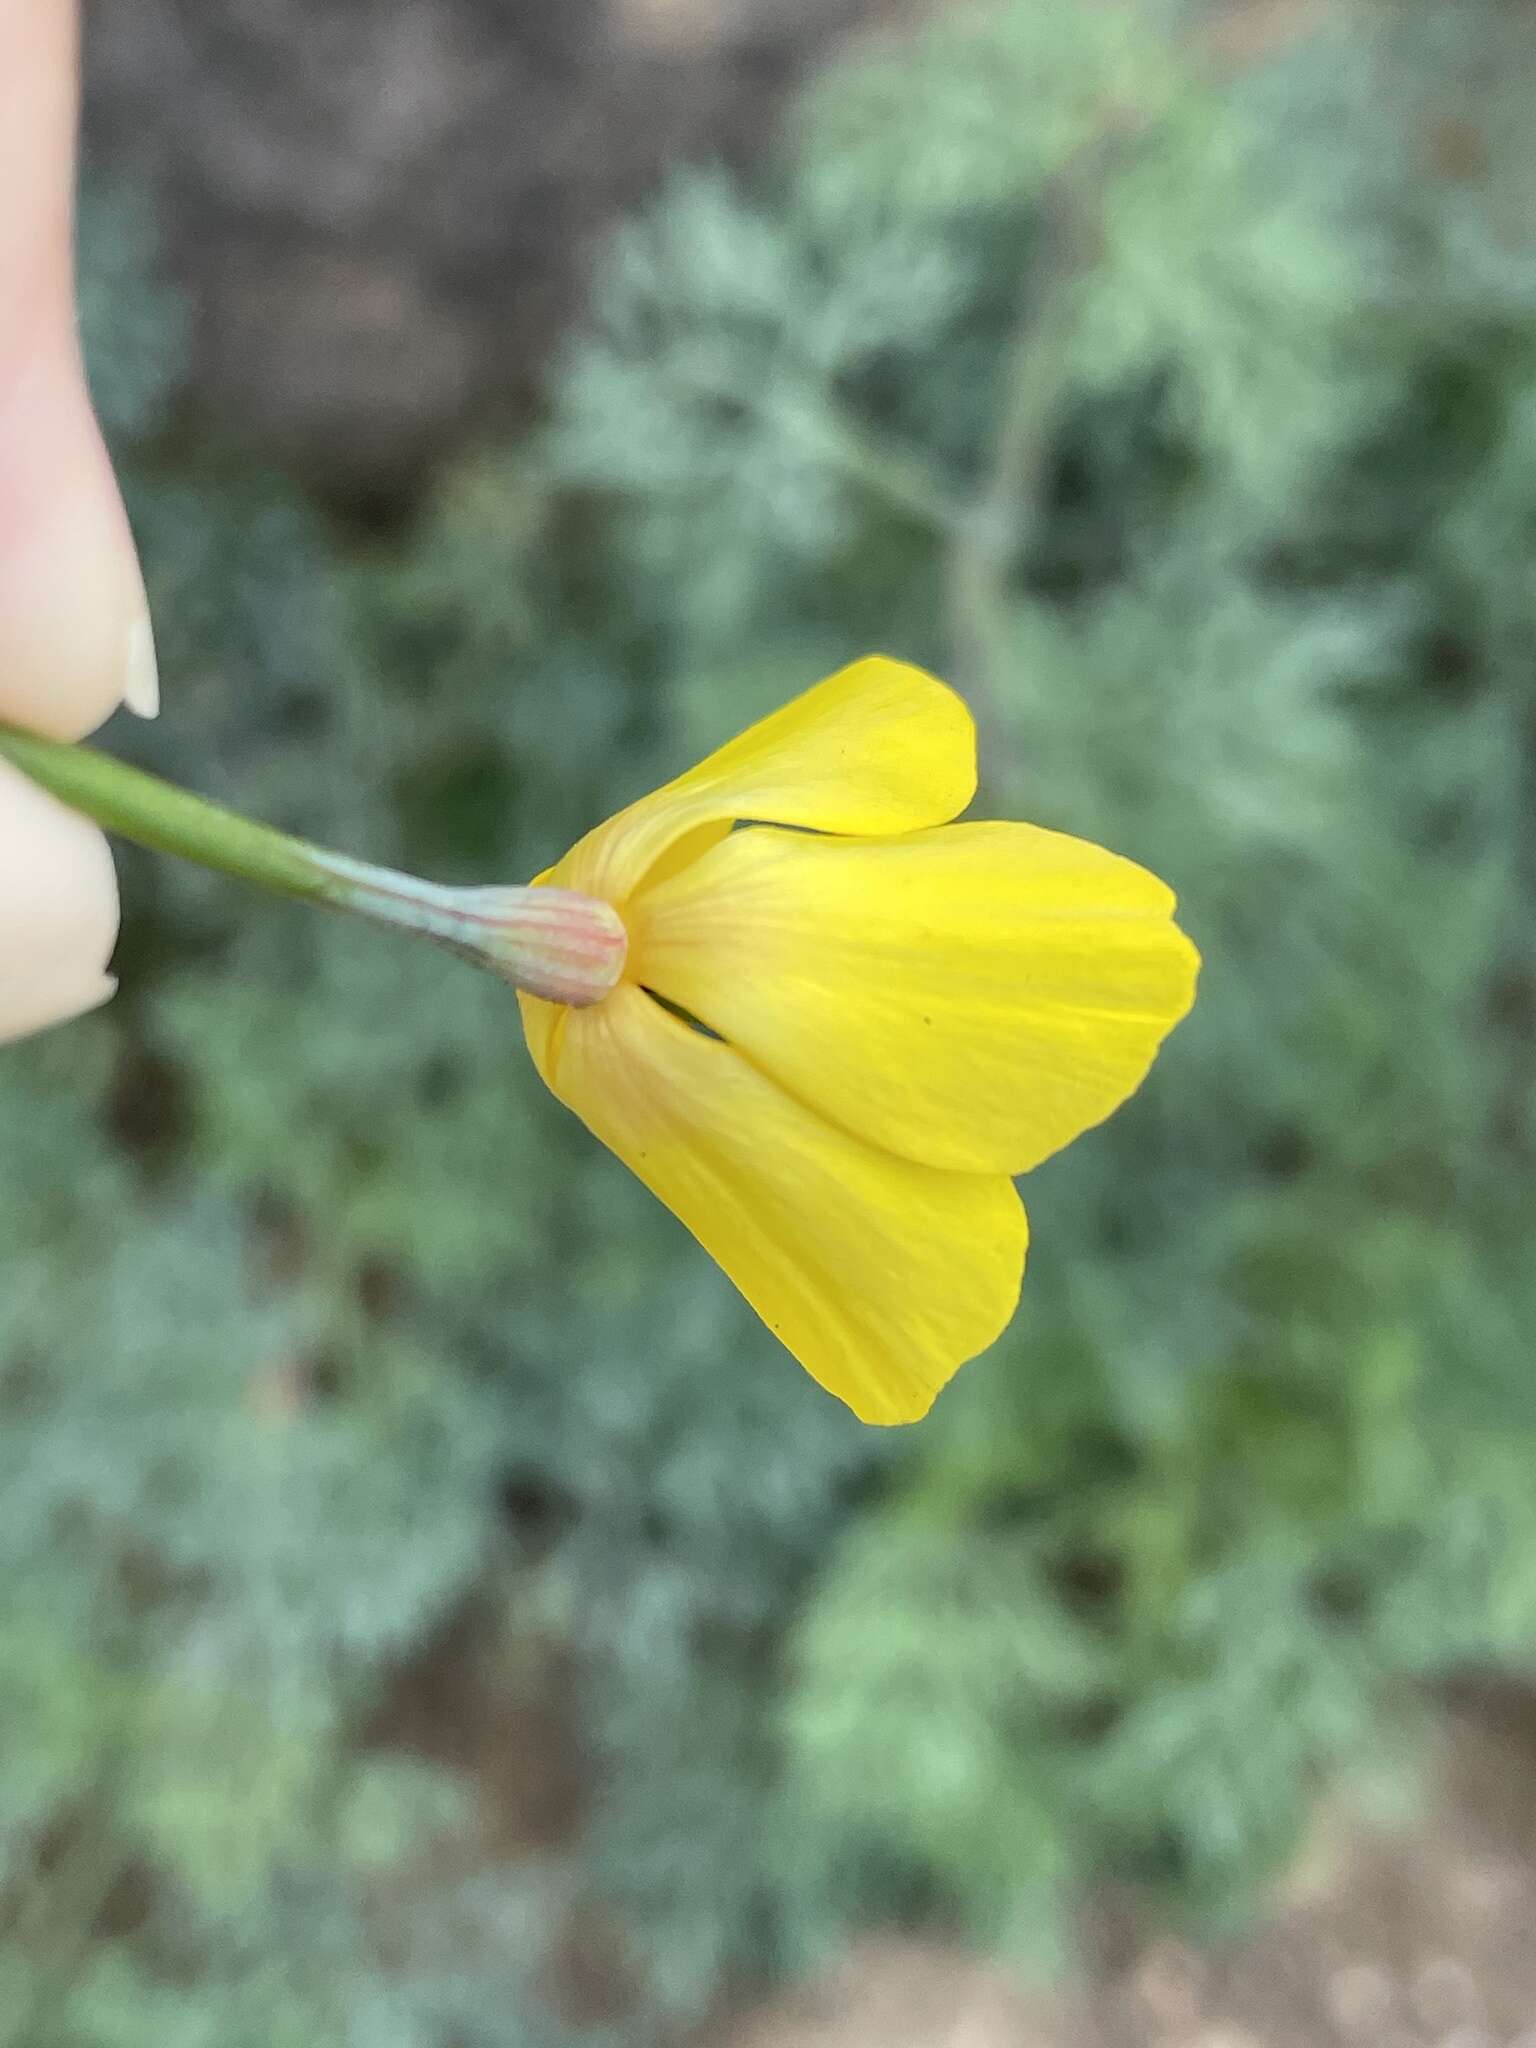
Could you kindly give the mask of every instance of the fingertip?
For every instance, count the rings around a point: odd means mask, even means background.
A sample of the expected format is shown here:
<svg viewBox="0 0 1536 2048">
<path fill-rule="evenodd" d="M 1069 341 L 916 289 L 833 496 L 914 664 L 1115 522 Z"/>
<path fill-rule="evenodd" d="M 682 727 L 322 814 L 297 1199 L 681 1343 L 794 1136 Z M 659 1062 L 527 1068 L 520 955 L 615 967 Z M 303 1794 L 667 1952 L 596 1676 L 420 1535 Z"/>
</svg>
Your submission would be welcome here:
<svg viewBox="0 0 1536 2048">
<path fill-rule="evenodd" d="M 103 1006 L 115 996 L 119 987 L 118 977 L 109 973 L 104 973 L 79 986 L 72 1006 L 65 1016 L 61 1016 L 53 1021 L 62 1022 L 87 1014 Z"/>
<path fill-rule="evenodd" d="M 0 1007 L 0 1040 L 19 1037 L 99 1005 L 113 992 L 108 966 L 118 933 L 119 907 L 115 873 L 105 837 L 88 821 L 60 805 L 7 763 L 0 762 Z"/>
<path fill-rule="evenodd" d="M 99 974 L 83 978 L 76 972 L 65 968 L 47 979 L 31 979 L 13 1000 L 9 992 L 0 999 L 0 1043 L 12 1043 L 83 1016 L 103 1006 L 115 995 L 119 983 L 113 975 Z"/>
<path fill-rule="evenodd" d="M 101 723 L 124 700 L 143 716 L 154 716 L 159 690 L 146 596 L 134 544 L 112 470 L 72 349 L 63 360 L 44 358 L 0 403 L 0 717 L 59 738 L 77 739 Z"/>
</svg>

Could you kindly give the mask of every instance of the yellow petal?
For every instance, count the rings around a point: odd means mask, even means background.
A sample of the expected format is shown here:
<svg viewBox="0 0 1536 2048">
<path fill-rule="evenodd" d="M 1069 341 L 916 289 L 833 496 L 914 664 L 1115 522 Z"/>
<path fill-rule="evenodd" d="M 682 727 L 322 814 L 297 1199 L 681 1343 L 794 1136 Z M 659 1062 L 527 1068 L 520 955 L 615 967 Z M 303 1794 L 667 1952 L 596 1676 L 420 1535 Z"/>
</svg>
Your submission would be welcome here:
<svg viewBox="0 0 1536 2048">
<path fill-rule="evenodd" d="M 551 1076 L 554 1069 L 560 1035 L 571 1012 L 568 1007 L 529 995 L 519 990 L 517 994 L 528 1048 L 536 1068 L 544 1082 L 553 1089 Z"/>
<path fill-rule="evenodd" d="M 1007 1177 L 940 1172 L 881 1152 L 828 1123 L 779 1090 L 730 1047 L 690 1029 L 633 986 L 625 985 L 591 1009 L 567 1012 L 556 1034 L 544 1030 L 546 1005 L 524 1004 L 532 1048 L 546 1082 L 683 1222 L 812 1377 L 867 1422 L 898 1423 L 920 1418 L 954 1370 L 1001 1334 L 1019 1298 L 1027 1233 L 1022 1204 Z"/>
<path fill-rule="evenodd" d="M 918 668 L 883 657 L 869 657 L 841 670 L 731 741 L 691 771 L 629 807 L 587 835 L 548 876 L 550 880 L 623 906 L 637 886 L 684 836 L 699 832 L 694 851 L 724 831 L 735 818 L 751 818 L 845 834 L 890 834 L 950 820 L 971 800 L 976 780 L 974 723 L 963 701 L 947 686 Z"/>
<path fill-rule="evenodd" d="M 698 1017 L 790 1092 L 855 1133 L 904 1157 L 955 1170 L 1023 1172 L 1108 1115 L 1143 1079 L 1161 1040 L 1192 1004 L 1197 952 L 1172 922 L 1173 894 L 1147 871 L 1094 845 L 1027 825 L 977 822 L 886 840 L 833 840 L 768 830 L 739 831 L 630 907 L 630 976 Z"/>
</svg>

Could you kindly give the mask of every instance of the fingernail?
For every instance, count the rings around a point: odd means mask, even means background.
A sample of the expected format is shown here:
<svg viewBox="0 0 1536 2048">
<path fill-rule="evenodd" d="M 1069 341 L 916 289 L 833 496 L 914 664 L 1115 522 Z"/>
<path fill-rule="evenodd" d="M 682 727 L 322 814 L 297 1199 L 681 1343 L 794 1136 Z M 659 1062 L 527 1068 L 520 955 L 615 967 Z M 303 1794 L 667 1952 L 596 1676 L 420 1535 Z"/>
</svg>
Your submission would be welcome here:
<svg viewBox="0 0 1536 2048">
<path fill-rule="evenodd" d="M 141 718 L 150 719 L 157 716 L 160 702 L 158 667 L 151 621 L 147 607 L 138 613 L 128 628 L 123 699 L 128 708 Z"/>
</svg>

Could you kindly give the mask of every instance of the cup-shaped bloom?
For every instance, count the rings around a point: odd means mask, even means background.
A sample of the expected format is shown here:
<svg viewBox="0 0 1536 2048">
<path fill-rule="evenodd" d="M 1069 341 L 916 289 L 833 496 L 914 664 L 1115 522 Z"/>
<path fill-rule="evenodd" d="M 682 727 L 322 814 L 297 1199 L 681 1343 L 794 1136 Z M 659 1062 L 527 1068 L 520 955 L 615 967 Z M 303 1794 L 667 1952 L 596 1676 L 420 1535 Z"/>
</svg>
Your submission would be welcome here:
<svg viewBox="0 0 1536 2048">
<path fill-rule="evenodd" d="M 1090 843 L 1022 823 L 952 822 L 976 791 L 975 729 L 962 699 L 931 675 L 874 657 L 839 672 L 588 835 L 540 881 L 604 900 L 624 918 L 629 945 L 618 985 L 586 1008 L 521 997 L 529 1049 L 546 1084 L 683 1222 L 812 1377 L 870 1423 L 918 1419 L 953 1371 L 999 1336 L 1019 1301 L 1028 1227 L 1013 1180 L 1111 1113 L 1142 1081 L 1162 1039 L 1192 1004 L 1199 956 L 1173 922 L 1173 893 L 1147 870 Z"/>
</svg>

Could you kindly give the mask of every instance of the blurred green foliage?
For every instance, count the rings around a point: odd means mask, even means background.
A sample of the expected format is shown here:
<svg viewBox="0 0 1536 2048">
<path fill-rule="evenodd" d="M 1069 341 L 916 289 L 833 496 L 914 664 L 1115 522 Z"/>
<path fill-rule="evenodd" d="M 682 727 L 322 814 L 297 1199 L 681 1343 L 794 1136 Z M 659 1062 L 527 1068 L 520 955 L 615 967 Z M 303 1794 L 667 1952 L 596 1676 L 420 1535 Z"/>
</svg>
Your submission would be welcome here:
<svg viewBox="0 0 1536 2048">
<path fill-rule="evenodd" d="M 1411 1757 L 1421 1679 L 1468 1665 L 1529 1666 L 1536 1634 L 1536 1404 L 1527 1356 L 1535 979 L 1536 279 L 1520 147 L 1536 40 L 1495 0 L 1408 5 L 1296 38 L 1243 71 L 1121 10 L 1003 5 L 822 79 L 757 191 L 689 170 L 604 255 L 537 436 L 457 465 L 403 535 L 363 541 L 187 426 L 176 297 L 151 281 L 149 224 L 119 199 L 86 210 L 86 329 L 156 600 L 168 711 L 113 741 L 203 789 L 357 853 L 468 881 L 531 874 L 593 820 L 848 657 L 879 647 L 951 674 L 978 709 L 990 809 L 1098 837 L 1172 878 L 1208 961 L 1200 1004 L 1135 1104 L 1031 1179 L 1032 1271 L 1016 1326 L 913 1433 L 865 1433 L 791 1366 L 677 1227 L 538 1090 L 507 993 L 463 968 L 129 855 L 119 1003 L 1 1062 L 0 1303 L 0 2043 L 5 2048 L 458 2048 L 639 2040 L 757 1972 L 800 1969 L 860 1922 L 935 1916 L 1031 1959 L 1062 1955 L 1085 1887 L 1112 1874 L 1208 1918 L 1242 1912 L 1293 1850 L 1328 1777 Z M 587 1796 L 558 1825 L 530 1826 L 526 1796 L 559 1767 L 514 1711 L 556 1673 Z M 494 1741 L 476 1746 L 425 1686 L 490 1658 Z"/>
</svg>

